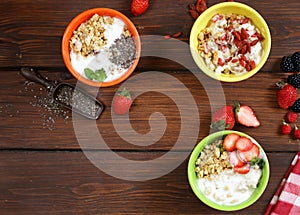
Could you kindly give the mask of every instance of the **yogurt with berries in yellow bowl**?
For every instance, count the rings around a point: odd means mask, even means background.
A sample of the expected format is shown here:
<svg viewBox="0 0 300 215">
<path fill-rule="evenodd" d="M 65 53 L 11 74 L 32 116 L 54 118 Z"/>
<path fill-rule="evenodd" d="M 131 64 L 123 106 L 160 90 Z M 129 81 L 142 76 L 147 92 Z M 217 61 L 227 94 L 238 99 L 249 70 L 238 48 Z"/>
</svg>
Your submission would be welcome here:
<svg viewBox="0 0 300 215">
<path fill-rule="evenodd" d="M 198 17 L 193 26 L 190 35 L 190 49 L 194 60 L 198 67 L 207 75 L 217 80 L 228 82 L 234 82 L 244 80 L 252 76 L 262 68 L 266 61 L 269 55 L 271 47 L 271 35 L 267 24 L 261 15 L 252 8 L 244 4 L 235 2 L 223 2 L 210 7 L 206 10 Z"/>
<path fill-rule="evenodd" d="M 196 196 L 205 204 L 213 208 L 224 211 L 234 211 L 246 208 L 258 200 L 263 193 L 268 183 L 269 177 L 269 163 L 266 154 L 258 142 L 247 134 L 241 132 L 229 130 L 225 130 L 211 134 L 203 139 L 194 149 L 190 157 L 188 165 L 188 179 L 191 187 Z"/>
</svg>

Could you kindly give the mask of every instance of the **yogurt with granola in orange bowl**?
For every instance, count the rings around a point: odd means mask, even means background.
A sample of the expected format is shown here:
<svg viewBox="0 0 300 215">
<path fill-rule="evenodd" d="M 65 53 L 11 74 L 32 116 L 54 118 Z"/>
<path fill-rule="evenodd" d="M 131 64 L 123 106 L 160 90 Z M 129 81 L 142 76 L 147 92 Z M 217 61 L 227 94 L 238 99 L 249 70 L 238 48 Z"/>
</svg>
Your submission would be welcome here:
<svg viewBox="0 0 300 215">
<path fill-rule="evenodd" d="M 224 2 L 213 6 L 209 8 L 200 15 L 194 24 L 190 36 L 190 47 L 193 58 L 196 63 L 201 70 L 212 78 L 223 81 L 232 82 L 244 80 L 252 76 L 262 68 L 268 57 L 271 46 L 271 36 L 267 24 L 260 14 L 250 7 L 244 4 L 235 2 Z"/>
<path fill-rule="evenodd" d="M 79 80 L 88 85 L 105 87 L 114 85 L 123 81 L 133 72 L 139 60 L 141 47 L 139 36 L 135 27 L 131 21 L 125 16 L 119 12 L 108 8 L 96 8 L 85 11 L 74 18 L 67 27 L 63 37 L 62 48 L 63 58 L 66 65 L 70 72 Z"/>
</svg>

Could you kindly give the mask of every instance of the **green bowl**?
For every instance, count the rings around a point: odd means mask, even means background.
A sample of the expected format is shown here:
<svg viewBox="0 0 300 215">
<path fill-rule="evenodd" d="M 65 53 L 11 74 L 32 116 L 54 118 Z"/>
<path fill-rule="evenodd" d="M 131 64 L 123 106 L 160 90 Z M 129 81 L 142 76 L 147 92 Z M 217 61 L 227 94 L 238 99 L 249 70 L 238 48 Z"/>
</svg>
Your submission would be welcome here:
<svg viewBox="0 0 300 215">
<path fill-rule="evenodd" d="M 263 193 L 268 183 L 270 171 L 269 167 L 269 163 L 266 155 L 263 149 L 257 141 L 248 135 L 244 133 L 236 131 L 228 130 L 217 132 L 209 135 L 199 142 L 192 152 L 188 164 L 188 177 L 189 183 L 192 189 L 195 194 L 202 202 L 211 207 L 223 211 L 234 211 L 246 208 L 257 201 Z M 265 164 L 262 170 L 262 175 L 259 182 L 257 187 L 251 196 L 245 201 L 241 203 L 234 205 L 221 205 L 208 199 L 200 190 L 197 183 L 197 177 L 195 171 L 196 164 L 195 166 L 196 161 L 204 147 L 208 144 L 212 143 L 216 140 L 221 139 L 231 133 L 235 133 L 241 136 L 249 137 L 260 149 L 260 153 L 265 162 Z"/>
</svg>

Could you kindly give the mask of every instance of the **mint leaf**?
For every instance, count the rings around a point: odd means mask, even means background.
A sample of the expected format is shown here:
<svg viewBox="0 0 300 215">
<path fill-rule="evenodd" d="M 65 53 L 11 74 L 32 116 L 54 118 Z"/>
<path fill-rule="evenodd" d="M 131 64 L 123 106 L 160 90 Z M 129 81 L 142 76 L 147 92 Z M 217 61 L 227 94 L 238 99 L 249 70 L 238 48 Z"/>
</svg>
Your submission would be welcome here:
<svg viewBox="0 0 300 215">
<path fill-rule="evenodd" d="M 85 68 L 84 71 L 86 77 L 91 80 L 95 79 L 95 74 L 93 70 L 89 68 Z"/>
<path fill-rule="evenodd" d="M 98 82 L 103 82 L 107 77 L 105 70 L 102 68 L 100 70 L 96 70 L 95 73 L 95 80 L 100 81 Z"/>
</svg>

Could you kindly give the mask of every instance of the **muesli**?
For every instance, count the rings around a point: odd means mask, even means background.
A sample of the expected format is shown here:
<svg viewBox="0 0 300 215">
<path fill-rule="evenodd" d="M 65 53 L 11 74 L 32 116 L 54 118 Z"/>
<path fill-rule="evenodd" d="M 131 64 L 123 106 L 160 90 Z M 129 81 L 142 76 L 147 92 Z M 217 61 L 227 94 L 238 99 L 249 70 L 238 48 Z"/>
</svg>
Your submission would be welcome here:
<svg viewBox="0 0 300 215">
<path fill-rule="evenodd" d="M 237 134 L 228 134 L 224 140 L 218 140 L 205 146 L 196 162 L 195 171 L 198 179 L 198 186 L 200 190 L 208 199 L 221 205 L 235 205 L 247 200 L 252 194 L 256 188 L 262 175 L 262 170 L 264 163 L 264 161 L 260 154 L 259 147 L 248 138 L 241 137 Z"/>
<path fill-rule="evenodd" d="M 206 28 L 199 32 L 198 37 L 198 46 L 197 48 L 199 53 L 204 60 L 208 68 L 216 72 L 216 74 L 232 74 L 241 75 L 255 68 L 261 60 L 263 53 L 263 44 L 262 42 L 264 39 L 258 28 L 254 25 L 252 23 L 250 19 L 244 16 L 235 14 L 215 14 L 209 22 Z"/>
<path fill-rule="evenodd" d="M 136 56 L 136 49 L 135 42 L 125 23 L 119 18 L 107 16 L 101 16 L 95 13 L 90 19 L 80 25 L 77 30 L 75 30 L 70 42 L 70 51 L 71 63 L 74 69 L 82 76 L 94 81 L 101 82 L 109 82 L 117 79 L 125 73 L 132 64 Z"/>
</svg>

